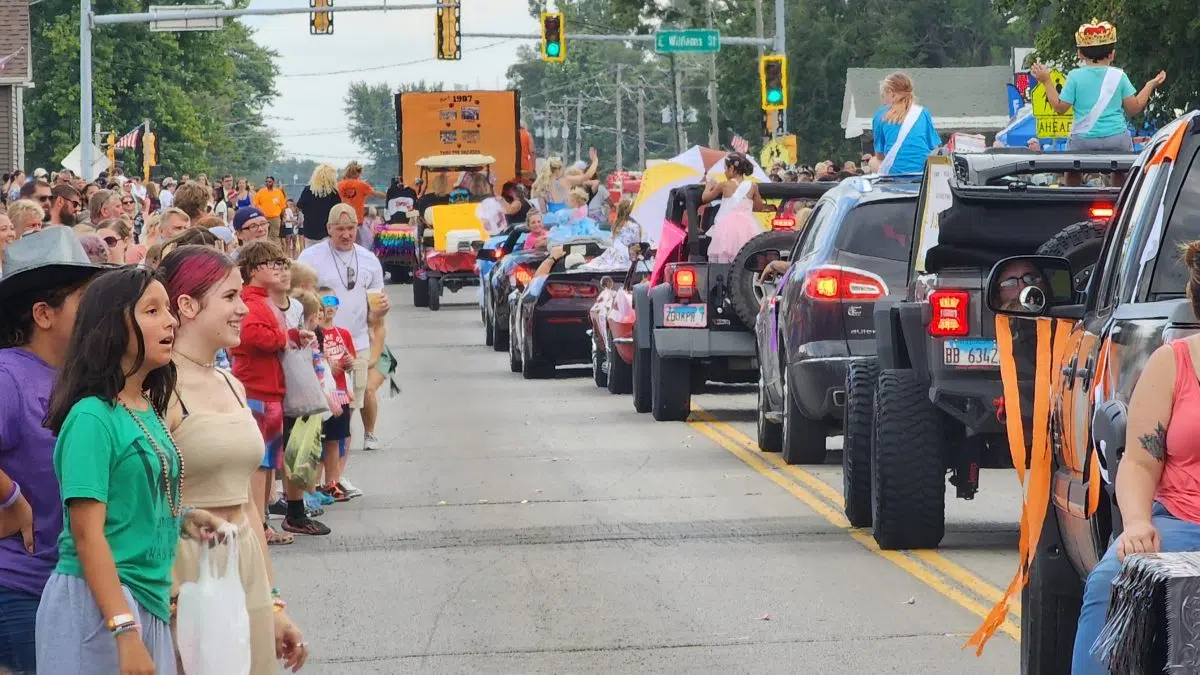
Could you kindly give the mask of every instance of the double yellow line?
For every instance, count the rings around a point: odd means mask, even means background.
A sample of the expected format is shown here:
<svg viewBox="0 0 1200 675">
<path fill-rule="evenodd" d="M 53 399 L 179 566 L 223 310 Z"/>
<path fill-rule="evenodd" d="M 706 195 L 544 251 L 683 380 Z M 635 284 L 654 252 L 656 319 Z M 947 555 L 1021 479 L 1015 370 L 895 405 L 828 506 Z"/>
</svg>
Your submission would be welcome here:
<svg viewBox="0 0 1200 675">
<path fill-rule="evenodd" d="M 992 606 L 1002 598 L 1003 591 L 933 550 L 889 551 L 880 549 L 871 535 L 862 529 L 852 528 L 844 515 L 844 499 L 838 491 L 811 473 L 799 467 L 787 465 L 778 454 L 760 452 L 756 442 L 730 425 L 718 420 L 694 404 L 687 424 L 732 454 L 804 503 L 833 526 L 846 531 L 850 537 L 872 552 L 902 569 L 931 588 L 982 619 L 986 618 Z M 1020 605 L 1014 602 L 1010 607 L 1009 617 L 999 626 L 998 631 L 1020 641 Z"/>
</svg>

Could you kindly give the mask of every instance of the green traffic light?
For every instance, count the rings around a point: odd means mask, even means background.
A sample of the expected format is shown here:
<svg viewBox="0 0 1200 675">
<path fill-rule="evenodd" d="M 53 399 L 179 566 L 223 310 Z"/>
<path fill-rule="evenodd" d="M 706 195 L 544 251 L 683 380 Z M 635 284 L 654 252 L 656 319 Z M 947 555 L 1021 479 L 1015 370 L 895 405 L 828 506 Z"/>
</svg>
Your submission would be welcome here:
<svg viewBox="0 0 1200 675">
<path fill-rule="evenodd" d="M 781 90 L 775 89 L 770 89 L 767 93 L 767 99 L 768 103 L 773 104 L 777 104 L 781 103 L 783 99 L 783 95 Z"/>
<path fill-rule="evenodd" d="M 547 55 L 551 57 L 558 57 L 561 51 L 561 47 L 560 43 L 556 42 L 551 42 L 546 45 L 546 51 Z"/>
</svg>

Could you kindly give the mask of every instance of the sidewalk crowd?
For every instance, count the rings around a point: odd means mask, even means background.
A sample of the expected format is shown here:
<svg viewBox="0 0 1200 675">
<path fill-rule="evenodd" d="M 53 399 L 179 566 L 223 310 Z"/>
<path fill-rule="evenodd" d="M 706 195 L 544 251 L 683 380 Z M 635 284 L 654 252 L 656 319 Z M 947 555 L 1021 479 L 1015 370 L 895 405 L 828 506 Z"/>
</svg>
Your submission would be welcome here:
<svg viewBox="0 0 1200 675">
<path fill-rule="evenodd" d="M 359 414 L 364 430 L 362 450 L 377 450 L 378 389 L 393 375 L 396 361 L 386 346 L 384 272 L 370 245 L 373 222 L 365 200 L 382 194 L 361 179 L 362 167 L 353 162 L 342 172 L 321 164 L 295 203 L 271 176 L 255 191 L 245 179 L 167 178 L 156 184 L 115 172 L 89 183 L 67 171 L 11 172 L 0 184 L 0 350 L 0 456 L 0 673 L 183 673 L 175 636 L 176 600 L 212 557 L 218 567 L 235 559 L 249 619 L 247 658 L 253 675 L 300 669 L 309 655 L 301 630 L 288 617 L 283 591 L 274 585 L 270 550 L 303 537 L 330 534 L 317 518 L 327 506 L 363 495 L 348 477 L 352 417 Z"/>
</svg>

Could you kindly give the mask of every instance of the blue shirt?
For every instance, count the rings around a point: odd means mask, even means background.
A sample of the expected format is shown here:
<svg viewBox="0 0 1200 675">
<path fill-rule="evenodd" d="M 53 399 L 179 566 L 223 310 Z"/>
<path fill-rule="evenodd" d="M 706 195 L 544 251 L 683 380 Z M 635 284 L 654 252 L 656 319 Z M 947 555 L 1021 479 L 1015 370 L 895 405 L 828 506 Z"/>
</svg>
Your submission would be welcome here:
<svg viewBox="0 0 1200 675">
<path fill-rule="evenodd" d="M 899 150 L 889 173 L 891 175 L 923 173 L 928 156 L 941 144 L 941 140 L 934 127 L 932 118 L 927 108 L 923 108 Z M 873 119 L 874 151 L 886 156 L 898 138 L 902 124 L 884 121 L 883 117 L 891 107 L 886 105 L 878 110 Z"/>
<path fill-rule="evenodd" d="M 1102 84 L 1109 67 L 1105 66 L 1083 66 L 1070 72 L 1060 95 L 1061 100 L 1072 105 L 1074 112 L 1074 122 L 1078 122 L 1088 115 L 1099 99 Z M 1123 71 L 1117 90 L 1091 129 L 1077 136 L 1084 138 L 1103 138 L 1128 132 L 1126 118 L 1123 107 L 1123 99 L 1138 93 Z"/>
</svg>

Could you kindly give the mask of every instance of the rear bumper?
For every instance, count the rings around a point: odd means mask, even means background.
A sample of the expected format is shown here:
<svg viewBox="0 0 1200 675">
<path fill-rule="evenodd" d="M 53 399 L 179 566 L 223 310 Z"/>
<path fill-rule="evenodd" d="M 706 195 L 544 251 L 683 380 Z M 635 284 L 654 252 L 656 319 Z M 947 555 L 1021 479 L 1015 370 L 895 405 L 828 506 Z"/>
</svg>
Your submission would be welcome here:
<svg viewBox="0 0 1200 675">
<path fill-rule="evenodd" d="M 592 337 L 587 333 L 592 329 L 586 315 L 572 314 L 543 314 L 539 312 L 535 317 L 531 343 L 535 357 L 551 361 L 558 365 L 591 363 Z"/>
<path fill-rule="evenodd" d="M 824 357 L 806 359 L 790 365 L 790 386 L 793 390 L 797 406 L 804 416 L 816 420 L 824 419 L 841 427 L 845 403 L 845 382 L 848 365 L 859 357 Z"/>
<path fill-rule="evenodd" d="M 1003 399 L 1003 388 L 998 371 L 988 371 L 995 376 L 995 380 L 977 376 L 968 378 L 945 377 L 945 370 L 934 374 L 930 394 L 931 401 L 940 409 L 963 425 L 970 435 L 1001 433 L 1006 431 L 1004 424 L 997 415 L 997 402 Z M 1032 381 L 1019 383 L 1020 391 L 1032 391 Z M 1031 402 L 1022 400 L 1022 410 L 1031 410 Z"/>
<path fill-rule="evenodd" d="M 756 343 L 754 334 L 747 331 L 730 331 L 726 332 L 703 329 L 677 328 L 663 328 L 655 327 L 653 337 L 655 349 L 662 357 L 677 358 L 747 357 L 756 357 Z"/>
</svg>

